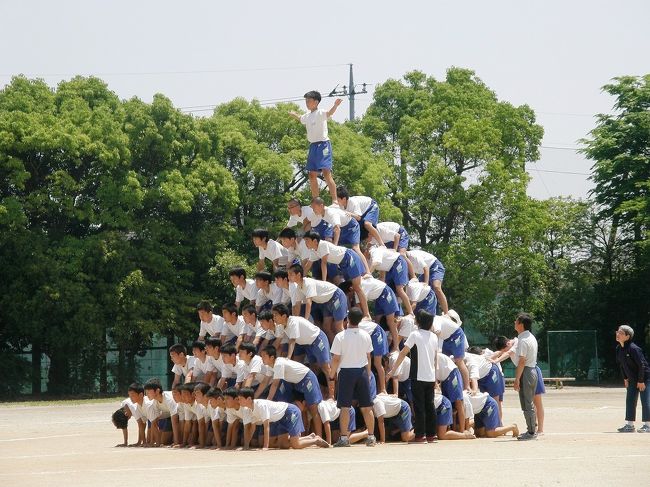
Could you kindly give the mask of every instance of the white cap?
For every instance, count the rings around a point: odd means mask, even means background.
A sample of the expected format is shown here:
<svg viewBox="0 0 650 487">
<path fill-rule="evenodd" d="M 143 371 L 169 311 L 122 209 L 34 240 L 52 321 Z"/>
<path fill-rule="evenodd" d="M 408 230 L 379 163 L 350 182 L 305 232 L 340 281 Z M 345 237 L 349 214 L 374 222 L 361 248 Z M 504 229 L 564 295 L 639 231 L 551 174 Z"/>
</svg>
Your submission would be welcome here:
<svg viewBox="0 0 650 487">
<path fill-rule="evenodd" d="M 460 318 L 460 317 L 456 311 L 452 309 L 449 309 L 447 313 L 448 316 L 455 322 L 460 326 L 462 326 L 462 321 Z"/>
</svg>

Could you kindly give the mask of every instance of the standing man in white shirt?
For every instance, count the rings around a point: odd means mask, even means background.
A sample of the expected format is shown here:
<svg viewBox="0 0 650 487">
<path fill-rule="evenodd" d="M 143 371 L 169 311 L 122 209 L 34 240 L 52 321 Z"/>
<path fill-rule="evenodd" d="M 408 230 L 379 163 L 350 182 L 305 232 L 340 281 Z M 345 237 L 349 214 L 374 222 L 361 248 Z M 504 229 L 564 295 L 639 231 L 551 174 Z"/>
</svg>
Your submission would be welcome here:
<svg viewBox="0 0 650 487">
<path fill-rule="evenodd" d="M 436 379 L 436 363 L 438 348 L 438 338 L 431 330 L 433 323 L 433 315 L 425 310 L 420 310 L 415 313 L 418 329 L 410 333 L 399 355 L 394 367 L 388 372 L 389 378 L 398 369 L 401 363 L 409 352 L 411 353 L 411 371 L 412 389 L 414 401 L 415 435 L 413 442 L 425 444 L 429 442 L 437 442 L 436 414 L 434 404 L 434 387 Z"/>
<path fill-rule="evenodd" d="M 336 335 L 331 348 L 332 358 L 332 364 L 330 380 L 338 380 L 337 405 L 341 410 L 340 419 L 340 426 L 341 436 L 334 446 L 339 447 L 346 447 L 350 446 L 348 434 L 349 409 L 352 405 L 353 399 L 357 399 L 363 415 L 369 434 L 365 446 L 376 446 L 376 438 L 372 433 L 374 429 L 373 401 L 371 396 L 370 385 L 372 341 L 370 335 L 358 327 L 363 317 L 361 309 L 355 307 L 348 312 L 348 327 Z M 338 378 L 334 377 L 338 371 Z"/>
<path fill-rule="evenodd" d="M 306 106 L 309 111 L 302 115 L 292 110 L 289 114 L 306 126 L 307 138 L 310 143 L 306 168 L 309 174 L 310 187 L 313 198 L 319 196 L 318 174 L 322 172 L 323 177 L 327 184 L 333 202 L 337 202 L 336 186 L 332 174 L 332 148 L 328 133 L 327 120 L 331 118 L 342 101 L 339 97 L 334 101 L 334 105 L 327 111 L 318 108 L 322 95 L 317 91 L 309 91 L 304 95 Z"/>
<path fill-rule="evenodd" d="M 538 343 L 531 331 L 533 321 L 531 315 L 527 313 L 521 313 L 517 315 L 514 326 L 518 334 L 518 340 L 515 355 L 518 359 L 515 375 L 514 390 L 519 392 L 520 403 L 526 421 L 527 431 L 517 437 L 520 440 L 531 440 L 537 438 L 537 434 L 536 413 L 534 403 L 535 391 L 538 379 L 536 369 L 537 361 Z"/>
</svg>

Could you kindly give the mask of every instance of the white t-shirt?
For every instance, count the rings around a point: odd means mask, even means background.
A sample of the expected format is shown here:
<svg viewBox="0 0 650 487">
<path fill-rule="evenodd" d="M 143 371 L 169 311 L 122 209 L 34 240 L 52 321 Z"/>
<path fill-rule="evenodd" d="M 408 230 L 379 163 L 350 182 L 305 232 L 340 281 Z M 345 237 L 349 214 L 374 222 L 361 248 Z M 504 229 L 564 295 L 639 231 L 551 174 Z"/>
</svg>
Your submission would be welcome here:
<svg viewBox="0 0 650 487">
<path fill-rule="evenodd" d="M 273 379 L 282 379 L 290 383 L 296 384 L 302 380 L 310 370 L 306 366 L 296 361 L 281 357 L 277 357 L 272 370 Z"/>
<path fill-rule="evenodd" d="M 252 410 L 248 408 L 244 408 L 243 420 L 244 424 L 254 423 L 256 424 L 260 424 L 267 420 L 271 423 L 281 420 L 285 414 L 289 404 L 285 402 L 271 401 L 263 399 L 254 399 L 254 405 Z"/>
<path fill-rule="evenodd" d="M 411 360 L 407 355 L 403 360 L 399 367 L 394 371 L 393 376 L 398 379 L 398 382 L 404 382 L 410 378 L 410 372 Z M 394 351 L 389 353 L 389 368 L 393 369 L 399 355 L 399 351 Z"/>
<path fill-rule="evenodd" d="M 208 405 L 208 412 L 211 420 L 214 421 L 222 421 L 226 420 L 226 413 L 224 408 L 218 407 L 214 408 L 210 405 Z"/>
<path fill-rule="evenodd" d="M 222 331 L 224 325 L 224 321 L 222 317 L 218 315 L 212 314 L 212 320 L 208 323 L 201 321 L 200 326 L 199 337 L 205 337 L 207 333 L 209 336 L 219 337 Z"/>
<path fill-rule="evenodd" d="M 438 341 L 437 337 L 434 333 L 427 330 L 418 329 L 410 334 L 404 345 L 411 349 L 417 346 L 417 381 L 435 382 L 435 364 L 438 347 Z"/>
<path fill-rule="evenodd" d="M 290 316 L 285 326 L 281 327 L 288 340 L 295 339 L 296 343 L 300 345 L 311 345 L 320 333 L 320 328 L 301 316 Z"/>
<path fill-rule="evenodd" d="M 341 356 L 340 368 L 360 368 L 365 367 L 368 363 L 367 354 L 373 351 L 371 336 L 368 333 L 358 328 L 349 328 L 337 334 L 334 338 L 330 353 Z"/>
<path fill-rule="evenodd" d="M 425 268 L 430 268 L 436 260 L 435 256 L 425 251 L 418 249 L 414 249 L 407 251 L 407 256 L 410 260 L 416 274 L 423 274 Z"/>
<path fill-rule="evenodd" d="M 268 292 L 261 288 L 258 289 L 256 300 L 256 304 L 260 306 L 270 300 L 275 304 L 281 303 L 286 304 L 290 302 L 290 298 L 289 291 L 276 285 L 275 283 L 270 283 Z"/>
<path fill-rule="evenodd" d="M 518 335 L 517 347 L 515 352 L 517 363 L 520 359 L 518 357 L 525 356 L 525 367 L 535 367 L 537 364 L 537 360 L 538 344 L 536 339 L 530 331 L 526 330 Z"/>
<path fill-rule="evenodd" d="M 318 411 L 320 416 L 323 423 L 335 421 L 340 415 L 340 410 L 337 406 L 335 399 L 329 399 L 321 401 L 318 405 Z"/>
<path fill-rule="evenodd" d="M 237 376 L 236 383 L 243 383 L 250 374 L 256 374 L 252 382 L 252 386 L 258 385 L 260 382 L 260 377 L 263 364 L 261 357 L 255 354 L 247 365 L 243 360 L 239 360 L 236 365 L 235 370 Z"/>
<path fill-rule="evenodd" d="M 471 405 L 472 412 L 472 416 L 480 413 L 483 409 L 486 403 L 487 397 L 490 395 L 486 392 L 480 392 L 473 395 L 466 391 L 462 394 L 464 394 L 464 398 L 467 397 Z"/>
<path fill-rule="evenodd" d="M 254 301 L 256 297 L 257 293 L 257 288 L 254 279 L 246 279 L 246 284 L 244 288 L 238 285 L 236 288 L 236 302 L 239 303 L 246 299 L 250 301 Z"/>
<path fill-rule="evenodd" d="M 375 331 L 376 327 L 380 326 L 380 325 L 372 321 L 368 320 L 362 320 L 358 325 L 359 329 L 363 330 L 364 331 L 370 335 Z"/>
<path fill-rule="evenodd" d="M 176 375 L 180 375 L 186 378 L 190 371 L 194 369 L 197 360 L 195 356 L 188 355 L 186 357 L 186 361 L 185 365 L 175 364 L 171 370 Z"/>
<path fill-rule="evenodd" d="M 304 239 L 296 243 L 295 249 L 287 249 L 289 254 L 288 257 L 289 262 L 293 262 L 296 258 L 301 262 L 306 261 L 304 260 L 309 260 L 313 253 L 306 245 Z"/>
<path fill-rule="evenodd" d="M 255 333 L 255 337 L 258 338 L 258 337 L 262 340 L 266 339 L 268 340 L 272 340 L 276 337 L 275 336 L 274 330 L 268 330 L 264 329 L 260 323 L 259 324 L 259 320 L 256 324 Z"/>
<path fill-rule="evenodd" d="M 239 336 L 246 333 L 246 324 L 244 321 L 242 316 L 238 316 L 236 321 L 234 324 L 224 320 L 225 324 L 223 334 L 226 335 L 226 340 L 230 339 L 234 336 Z"/>
<path fill-rule="evenodd" d="M 413 302 L 420 302 L 427 298 L 431 290 L 430 286 L 426 283 L 419 282 L 415 278 L 410 280 L 405 289 L 408 298 Z"/>
<path fill-rule="evenodd" d="M 328 114 L 327 110 L 318 109 L 305 113 L 300 117 L 300 121 L 306 128 L 307 134 L 307 138 L 310 143 L 325 141 L 329 140 L 327 122 L 328 118 Z"/>
<path fill-rule="evenodd" d="M 486 357 L 466 352 L 465 355 L 464 360 L 467 365 L 469 372 L 469 378 L 478 380 L 488 375 L 492 368 L 492 363 Z"/>
<path fill-rule="evenodd" d="M 361 286 L 362 290 L 366 297 L 367 301 L 373 301 L 377 299 L 384 291 L 386 287 L 386 283 L 380 280 L 372 277 L 361 279 Z M 358 302 L 358 295 L 357 300 Z"/>
<path fill-rule="evenodd" d="M 402 404 L 402 400 L 397 397 L 389 395 L 385 393 L 378 393 L 373 402 L 373 411 L 376 417 L 392 418 L 398 415 L 401 409 Z"/>
<path fill-rule="evenodd" d="M 192 412 L 196 415 L 196 419 L 198 420 L 202 419 L 206 420 L 207 418 L 208 422 L 211 419 L 206 406 L 203 405 L 195 401 L 192 405 Z"/>
<path fill-rule="evenodd" d="M 376 228 L 383 242 L 377 242 L 380 243 L 390 243 L 394 242 L 395 237 L 399 234 L 400 224 L 393 222 L 379 222 Z"/>
<path fill-rule="evenodd" d="M 163 391 L 162 396 L 162 402 L 152 401 L 160 411 L 161 413 L 166 414 L 170 416 L 177 414 L 177 410 L 178 406 L 174 399 L 171 391 Z M 169 417 L 167 416 L 161 416 L 164 417 Z"/>
<path fill-rule="evenodd" d="M 241 407 L 238 409 L 230 408 L 226 408 L 226 420 L 228 424 L 230 424 L 234 423 L 237 419 L 242 420 L 243 420 L 244 415 L 244 411 L 246 408 Z"/>
<path fill-rule="evenodd" d="M 390 271 L 395 262 L 399 257 L 400 253 L 395 250 L 382 246 L 370 248 L 369 252 L 370 254 L 370 265 L 380 271 L 386 272 Z"/>
<path fill-rule="evenodd" d="M 413 315 L 406 315 L 400 320 L 398 332 L 399 336 L 405 338 L 409 336 L 412 332 L 418 329 Z"/>
<path fill-rule="evenodd" d="M 132 417 L 136 420 L 143 418 L 143 409 L 139 407 L 136 403 L 132 402 L 130 398 L 126 398 L 121 402 L 121 406 L 122 410 L 125 406 L 130 410 Z"/>
<path fill-rule="evenodd" d="M 278 242 L 270 238 L 267 242 L 266 250 L 259 246 L 259 260 L 263 260 L 266 258 L 272 261 L 278 259 L 278 266 L 286 266 L 288 262 L 288 250 L 284 247 Z"/>
<path fill-rule="evenodd" d="M 447 379 L 454 369 L 457 369 L 457 367 L 453 360 L 448 356 L 439 352 L 438 351 L 437 358 L 436 379 L 441 382 Z"/>
<path fill-rule="evenodd" d="M 328 256 L 327 261 L 332 264 L 340 264 L 345 256 L 347 248 L 332 244 L 332 243 L 325 240 L 320 240 L 317 250 L 311 252 L 310 259 L 313 262 L 323 258 L 324 256 Z"/>
<path fill-rule="evenodd" d="M 441 315 L 436 315 L 434 318 L 433 328 L 437 331 L 441 331 L 439 335 L 440 340 L 445 340 L 448 338 L 460 328 L 460 326 L 448 317 Z"/>
<path fill-rule="evenodd" d="M 349 212 L 354 214 L 360 217 L 369 209 L 373 202 L 372 198 L 365 196 L 360 196 L 352 196 L 348 198 L 348 201 L 345 209 Z"/>
<path fill-rule="evenodd" d="M 328 223 L 334 226 L 344 227 L 354 218 L 336 205 L 325 207 L 325 211 L 322 218 Z"/>
<path fill-rule="evenodd" d="M 315 219 L 313 209 L 309 206 L 301 206 L 301 215 L 293 215 L 291 214 L 287 224 L 287 227 L 291 228 L 299 224 L 304 224 L 304 220 L 307 219 L 311 220 Z M 320 217 L 317 218 L 320 219 Z"/>
<path fill-rule="evenodd" d="M 236 378 L 237 374 L 236 370 L 238 365 L 241 360 L 236 356 L 236 363 L 233 365 L 228 364 L 223 361 L 221 355 L 218 361 L 217 360 L 218 366 L 218 370 L 220 371 L 222 379 L 227 379 Z"/>
<path fill-rule="evenodd" d="M 196 358 L 194 367 L 193 380 L 195 381 L 199 381 L 203 379 L 208 372 L 212 372 L 217 371 L 213 363 L 206 354 L 205 360 L 201 361 L 197 356 Z"/>
<path fill-rule="evenodd" d="M 303 283 L 302 287 L 298 287 L 293 282 L 294 286 L 290 286 L 291 299 L 293 304 L 304 302 L 310 297 L 314 303 L 325 303 L 330 300 L 338 288 L 338 287 L 329 282 L 305 277 L 303 279 Z"/>
</svg>

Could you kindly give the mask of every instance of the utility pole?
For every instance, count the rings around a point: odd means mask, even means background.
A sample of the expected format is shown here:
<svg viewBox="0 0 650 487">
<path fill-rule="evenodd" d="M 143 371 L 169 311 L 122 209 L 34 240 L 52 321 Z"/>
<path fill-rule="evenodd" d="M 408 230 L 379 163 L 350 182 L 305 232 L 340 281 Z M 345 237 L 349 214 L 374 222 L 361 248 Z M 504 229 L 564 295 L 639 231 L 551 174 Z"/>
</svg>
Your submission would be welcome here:
<svg viewBox="0 0 650 487">
<path fill-rule="evenodd" d="M 353 68 L 353 64 L 349 63 L 349 86 L 343 85 L 341 90 L 338 89 L 339 85 L 338 85 L 329 93 L 328 97 L 347 96 L 349 100 L 349 120 L 355 120 L 355 95 L 360 94 L 367 93 L 367 83 L 363 83 L 361 90 L 357 90 L 354 83 Z"/>
</svg>

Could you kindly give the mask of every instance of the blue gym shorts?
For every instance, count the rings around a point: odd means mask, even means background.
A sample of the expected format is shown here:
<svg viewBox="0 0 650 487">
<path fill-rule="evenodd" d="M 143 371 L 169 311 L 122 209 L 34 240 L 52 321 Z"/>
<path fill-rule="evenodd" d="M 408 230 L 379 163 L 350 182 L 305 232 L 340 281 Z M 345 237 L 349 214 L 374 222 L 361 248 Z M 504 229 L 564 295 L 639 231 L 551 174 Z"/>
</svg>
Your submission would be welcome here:
<svg viewBox="0 0 650 487">
<path fill-rule="evenodd" d="M 374 357 L 379 356 L 383 356 L 388 354 L 388 349 L 387 336 L 385 331 L 378 325 L 371 334 L 371 338 L 373 347 L 371 354 Z"/>
<path fill-rule="evenodd" d="M 433 281 L 437 280 L 444 281 L 445 269 L 443 265 L 439 259 L 436 259 L 430 268 L 429 277 L 430 285 L 432 285 Z"/>
<path fill-rule="evenodd" d="M 351 218 L 348 224 L 340 228 L 340 234 L 338 242 L 338 245 L 342 245 L 346 244 L 351 245 L 356 245 L 360 243 L 360 230 L 359 223 L 353 218 Z"/>
<path fill-rule="evenodd" d="M 326 335 L 322 329 L 319 334 L 310 345 L 302 345 L 296 344 L 294 351 L 294 355 L 298 356 L 306 354 L 308 363 L 314 363 L 318 364 L 329 363 L 331 362 L 330 345 Z"/>
<path fill-rule="evenodd" d="M 368 209 L 365 213 L 361 215 L 361 219 L 359 222 L 360 226 L 367 222 L 371 223 L 375 228 L 379 221 L 379 207 L 376 201 L 372 200 L 372 202 Z"/>
<path fill-rule="evenodd" d="M 505 390 L 505 382 L 503 377 L 496 364 L 492 364 L 492 367 L 489 373 L 484 377 L 478 380 L 478 384 L 480 392 L 487 392 L 492 397 L 498 397 L 502 402 Z"/>
<path fill-rule="evenodd" d="M 390 286 L 402 286 L 406 285 L 409 281 L 408 270 L 408 265 L 405 258 L 400 254 L 391 268 L 386 275 L 386 283 Z"/>
<path fill-rule="evenodd" d="M 270 428 L 270 436 L 278 436 L 286 433 L 291 437 L 296 436 L 300 436 L 303 431 L 304 433 L 304 427 L 302 419 L 302 415 L 298 407 L 293 404 L 289 404 L 283 417 L 278 421 L 271 423 Z"/>
<path fill-rule="evenodd" d="M 363 276 L 365 273 L 365 268 L 359 255 L 353 250 L 347 249 L 344 257 L 338 265 L 339 274 L 343 275 L 345 280 L 351 280 L 357 277 Z"/>
<path fill-rule="evenodd" d="M 293 388 L 297 391 L 303 393 L 306 403 L 309 405 L 319 404 L 323 399 L 317 378 L 313 371 L 309 370 L 303 379 L 299 382 L 293 385 Z"/>
<path fill-rule="evenodd" d="M 351 407 L 353 399 L 357 399 L 360 407 L 372 407 L 372 401 L 370 387 L 370 381 L 367 372 L 366 367 L 360 368 L 341 368 L 338 374 L 337 407 Z"/>
<path fill-rule="evenodd" d="M 329 301 L 318 305 L 319 310 L 322 312 L 324 318 L 332 316 L 335 321 L 342 321 L 347 315 L 348 309 L 347 302 L 347 298 L 344 292 L 338 287 Z"/>
<path fill-rule="evenodd" d="M 334 230 L 332 225 L 327 222 L 322 218 L 316 226 L 312 227 L 312 231 L 318 233 L 321 239 L 333 238 L 333 234 Z"/>
<path fill-rule="evenodd" d="M 448 356 L 452 356 L 455 358 L 462 359 L 465 355 L 465 348 L 466 338 L 463 330 L 459 327 L 453 334 L 443 341 L 442 348 L 442 353 Z"/>
<path fill-rule="evenodd" d="M 450 426 L 453 422 L 453 416 L 452 407 L 451 403 L 449 399 L 443 395 L 441 404 L 436 410 L 437 425 L 442 426 Z M 497 415 L 498 418 L 498 412 Z"/>
<path fill-rule="evenodd" d="M 414 311 L 417 313 L 420 309 L 424 309 L 430 313 L 436 316 L 437 306 L 437 299 L 434 292 L 432 288 L 429 293 L 425 299 L 417 303 Z"/>
<path fill-rule="evenodd" d="M 481 412 L 474 415 L 475 425 L 476 429 L 483 427 L 488 431 L 494 430 L 501 425 L 499 414 L 498 406 L 495 400 L 491 397 L 487 397 L 486 402 Z"/>
<path fill-rule="evenodd" d="M 311 172 L 319 172 L 323 170 L 332 170 L 332 151 L 331 142 L 328 140 L 326 141 L 315 142 L 310 144 L 308 153 L 306 169 Z"/>
<path fill-rule="evenodd" d="M 402 312 L 394 291 L 387 285 L 378 298 L 374 302 L 374 310 L 376 315 L 385 315 L 395 314 L 395 316 L 401 316 Z"/>
<path fill-rule="evenodd" d="M 463 386 L 462 377 L 459 370 L 457 369 L 452 370 L 448 377 L 441 383 L 441 388 L 442 394 L 452 402 L 463 400 Z"/>
<path fill-rule="evenodd" d="M 387 419 L 402 432 L 407 432 L 413 429 L 410 405 L 405 401 L 401 399 L 401 407 L 399 413 L 395 416 Z"/>
</svg>

